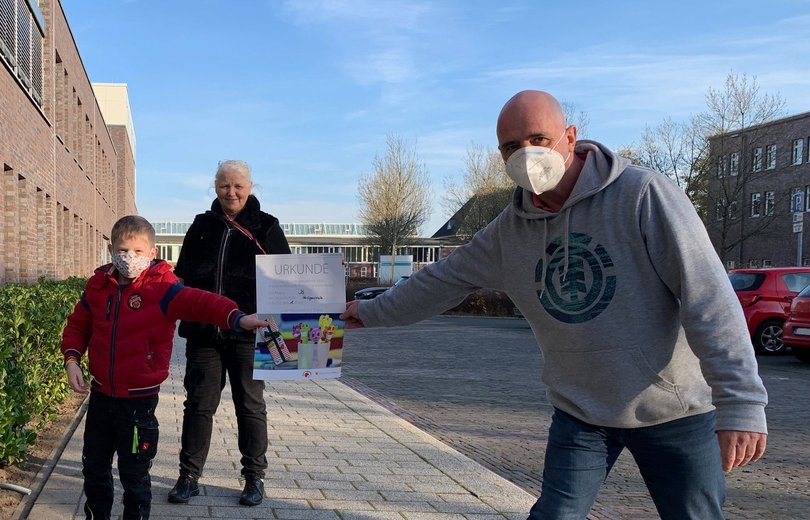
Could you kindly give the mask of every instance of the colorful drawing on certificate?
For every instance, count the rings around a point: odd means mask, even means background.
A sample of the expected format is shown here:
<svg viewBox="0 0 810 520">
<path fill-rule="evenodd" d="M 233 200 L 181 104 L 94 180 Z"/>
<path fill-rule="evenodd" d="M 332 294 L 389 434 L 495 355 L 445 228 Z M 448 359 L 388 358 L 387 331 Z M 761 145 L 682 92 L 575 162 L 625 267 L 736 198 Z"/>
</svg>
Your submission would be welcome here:
<svg viewBox="0 0 810 520">
<path fill-rule="evenodd" d="M 342 360 L 344 333 L 344 322 L 339 319 L 339 313 L 332 314 L 300 314 L 260 315 L 263 319 L 271 320 L 271 326 L 257 331 L 254 359 L 254 378 L 267 380 L 329 378 L 339 377 Z"/>
</svg>

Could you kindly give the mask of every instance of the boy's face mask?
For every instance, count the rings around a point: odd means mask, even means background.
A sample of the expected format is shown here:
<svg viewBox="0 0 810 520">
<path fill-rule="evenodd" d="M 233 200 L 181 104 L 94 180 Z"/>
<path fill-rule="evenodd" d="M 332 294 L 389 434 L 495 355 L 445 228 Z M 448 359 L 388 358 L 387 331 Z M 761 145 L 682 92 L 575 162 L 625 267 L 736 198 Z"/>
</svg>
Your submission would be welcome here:
<svg viewBox="0 0 810 520">
<path fill-rule="evenodd" d="M 116 253 L 112 257 L 112 263 L 122 276 L 126 278 L 136 278 L 150 266 L 151 260 L 149 257 L 141 256 L 132 251 Z"/>
</svg>

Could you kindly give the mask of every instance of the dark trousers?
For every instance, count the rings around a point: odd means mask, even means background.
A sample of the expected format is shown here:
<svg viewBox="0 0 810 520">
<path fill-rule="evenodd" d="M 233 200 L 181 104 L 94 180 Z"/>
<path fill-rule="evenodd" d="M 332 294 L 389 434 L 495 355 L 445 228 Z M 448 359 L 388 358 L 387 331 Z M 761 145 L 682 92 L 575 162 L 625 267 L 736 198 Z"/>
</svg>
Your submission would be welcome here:
<svg viewBox="0 0 810 520">
<path fill-rule="evenodd" d="M 156 455 L 159 435 L 158 423 L 154 413 L 159 400 L 157 395 L 134 398 L 114 398 L 92 389 L 86 415 L 82 460 L 86 501 L 83 509 L 88 519 L 99 520 L 110 520 L 114 494 L 112 471 L 112 456 L 117 453 L 119 476 L 124 491 L 123 500 L 124 507 L 123 520 L 144 520 L 149 518 L 152 493 L 149 471 L 153 459 Z"/>
<path fill-rule="evenodd" d="M 267 464 L 266 453 L 268 444 L 266 408 L 264 398 L 264 381 L 253 380 L 253 364 L 254 344 L 249 342 L 219 339 L 205 344 L 187 341 L 186 354 L 186 371 L 184 382 L 187 395 L 184 407 L 180 457 L 180 475 L 199 478 L 202 474 L 209 450 L 213 424 L 213 417 L 218 407 L 227 376 L 230 383 L 237 421 L 238 433 L 238 445 L 241 455 L 242 474 L 247 478 L 263 478 Z"/>
</svg>

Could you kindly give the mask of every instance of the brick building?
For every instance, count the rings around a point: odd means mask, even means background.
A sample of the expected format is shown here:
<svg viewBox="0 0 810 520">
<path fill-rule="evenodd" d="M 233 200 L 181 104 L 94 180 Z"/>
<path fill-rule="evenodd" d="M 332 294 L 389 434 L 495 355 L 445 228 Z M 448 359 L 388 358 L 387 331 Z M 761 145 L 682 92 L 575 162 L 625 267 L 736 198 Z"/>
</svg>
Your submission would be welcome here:
<svg viewBox="0 0 810 520">
<path fill-rule="evenodd" d="M 803 224 L 801 233 L 794 233 L 794 220 L 803 219 L 810 206 L 810 111 L 770 122 L 715 136 L 710 139 L 710 169 L 707 226 L 711 239 L 727 268 L 783 266 L 810 265 L 810 216 Z M 802 238 L 802 248 L 799 252 L 799 234 Z"/>
<path fill-rule="evenodd" d="M 74 275 L 86 276 L 108 256 L 106 249 L 110 227 L 119 216 L 135 212 L 135 142 L 125 85 L 103 85 L 104 101 L 98 99 L 90 82 L 60 2 L 55 0 L 0 0 L 0 163 L 3 167 L 0 188 L 0 282 L 32 282 L 41 277 L 59 279 Z M 104 121 L 109 115 L 113 120 L 109 127 Z"/>
</svg>

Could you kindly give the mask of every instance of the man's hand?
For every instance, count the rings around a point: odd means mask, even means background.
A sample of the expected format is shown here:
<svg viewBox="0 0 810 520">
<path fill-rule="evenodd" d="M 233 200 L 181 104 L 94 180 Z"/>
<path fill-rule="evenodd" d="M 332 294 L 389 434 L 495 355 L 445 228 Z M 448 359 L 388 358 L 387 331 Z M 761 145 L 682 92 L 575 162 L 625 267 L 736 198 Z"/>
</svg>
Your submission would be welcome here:
<svg viewBox="0 0 810 520">
<path fill-rule="evenodd" d="M 238 325 L 241 329 L 246 330 L 250 330 L 252 331 L 258 328 L 268 326 L 269 322 L 258 318 L 257 314 L 253 314 L 244 316 L 239 319 Z"/>
<path fill-rule="evenodd" d="M 68 381 L 71 387 L 75 392 L 85 394 L 89 392 L 89 385 L 85 382 L 81 368 L 77 362 L 69 362 L 66 366 Z"/>
<path fill-rule="evenodd" d="M 734 468 L 743 466 L 751 462 L 755 462 L 763 455 L 766 449 L 767 435 L 763 433 L 728 430 L 718 430 L 717 435 L 722 457 L 723 470 L 726 474 Z"/>
<path fill-rule="evenodd" d="M 363 328 L 364 325 L 359 316 L 359 303 L 358 299 L 353 301 L 347 302 L 346 310 L 339 316 L 345 323 L 346 329 Z"/>
</svg>

